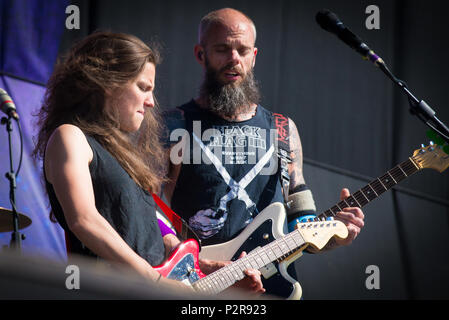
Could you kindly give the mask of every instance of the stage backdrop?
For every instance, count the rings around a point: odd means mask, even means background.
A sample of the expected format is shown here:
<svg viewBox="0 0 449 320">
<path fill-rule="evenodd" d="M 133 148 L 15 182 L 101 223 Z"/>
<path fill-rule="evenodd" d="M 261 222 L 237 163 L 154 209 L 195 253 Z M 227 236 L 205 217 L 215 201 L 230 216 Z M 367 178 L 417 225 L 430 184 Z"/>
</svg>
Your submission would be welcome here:
<svg viewBox="0 0 449 320">
<path fill-rule="evenodd" d="M 23 161 L 17 178 L 16 203 L 17 210 L 32 219 L 32 225 L 20 231 L 27 237 L 22 243 L 22 249 L 24 253 L 42 255 L 58 259 L 65 259 L 66 255 L 62 232 L 58 225 L 50 222 L 49 217 L 49 208 L 41 177 L 41 163 L 32 161 L 31 154 L 34 147 L 33 138 L 35 134 L 35 114 L 40 107 L 45 89 L 45 84 L 51 73 L 58 53 L 59 43 L 65 27 L 65 9 L 69 3 L 68 1 L 58 1 L 0 0 L 0 87 L 7 91 L 14 101 L 19 115 L 23 136 Z M 0 206 L 11 210 L 9 181 L 3 175 L 10 170 L 8 139 L 6 126 L 2 125 L 0 129 Z M 20 143 L 18 127 L 14 122 L 12 136 L 14 170 L 18 170 L 20 150 Z M 0 233 L 0 244 L 6 251 L 10 245 L 11 232 Z"/>
<path fill-rule="evenodd" d="M 80 10 L 80 29 L 65 30 L 59 52 L 64 52 L 78 39 L 97 29 L 132 33 L 147 41 L 159 41 L 162 45 L 163 63 L 158 67 L 156 93 L 162 108 L 167 109 L 182 104 L 196 95 L 201 79 L 201 70 L 193 56 L 193 47 L 197 39 L 197 25 L 202 16 L 214 9 L 232 7 L 242 10 L 254 20 L 258 31 L 257 46 L 259 50 L 255 70 L 262 92 L 262 105 L 271 110 L 289 115 L 296 123 L 301 136 L 305 160 L 304 175 L 314 194 L 319 212 L 323 211 L 336 204 L 342 186 L 355 191 L 409 157 L 422 143 L 427 144 L 426 126 L 409 113 L 407 99 L 381 72 L 315 23 L 315 15 L 322 7 L 334 11 L 353 32 L 357 34 L 384 59 L 396 76 L 405 81 L 416 96 L 430 104 L 445 123 L 449 123 L 449 95 L 446 87 L 449 82 L 449 64 L 445 63 L 449 45 L 447 38 L 446 1 L 400 0 L 379 0 L 374 3 L 379 10 L 379 29 L 367 29 L 365 22 L 371 15 L 365 11 L 372 1 L 349 0 L 345 1 L 319 0 L 314 1 L 282 0 L 275 1 L 233 0 L 184 1 L 178 0 L 156 1 L 125 1 L 72 1 Z M 363 231 L 351 246 L 318 255 L 305 255 L 295 263 L 306 299 L 414 299 L 449 298 L 449 174 L 426 170 L 411 177 L 364 209 L 366 217 Z M 30 176 L 25 176 L 25 166 L 20 188 L 35 180 L 36 189 L 18 199 L 19 209 L 25 211 L 25 203 L 39 199 L 40 206 L 30 206 L 41 220 L 25 231 L 39 228 L 41 234 L 48 234 L 46 241 L 33 244 L 29 238 L 24 245 L 37 245 L 42 252 L 62 252 L 63 244 L 59 233 L 45 226 L 48 211 L 39 188 L 37 167 L 29 165 Z M 2 70 L 5 69 L 5 52 L 9 52 L 6 43 L 17 41 L 17 34 L 2 29 Z M 367 289 L 366 282 L 372 266 L 377 266 L 380 273 L 379 289 Z M 57 23 L 48 34 L 47 44 L 56 40 L 64 21 L 46 17 L 46 23 Z M 36 46 L 31 49 L 15 48 L 7 59 L 14 59 L 25 51 L 42 56 L 42 48 Z M 60 2 L 49 1 L 30 9 L 28 4 L 23 9 L 42 17 L 43 8 Z M 7 206 L 7 182 L 3 181 L 0 205 Z M 37 104 L 25 110 L 26 97 L 18 108 L 24 118 Z M 2 2 L 2 25 L 5 17 L 5 4 L 23 2 Z M 5 148 L 6 136 L 1 132 L 2 153 Z M 32 134 L 30 130 L 25 139 L 31 148 Z M 30 78 L 32 73 L 28 69 L 20 76 Z M 41 32 L 34 37 L 46 37 L 47 33 Z M 5 35 L 13 39 L 5 42 Z M 45 76 L 37 81 L 45 82 Z M 8 242 L 7 235 L 1 241 Z"/>
</svg>

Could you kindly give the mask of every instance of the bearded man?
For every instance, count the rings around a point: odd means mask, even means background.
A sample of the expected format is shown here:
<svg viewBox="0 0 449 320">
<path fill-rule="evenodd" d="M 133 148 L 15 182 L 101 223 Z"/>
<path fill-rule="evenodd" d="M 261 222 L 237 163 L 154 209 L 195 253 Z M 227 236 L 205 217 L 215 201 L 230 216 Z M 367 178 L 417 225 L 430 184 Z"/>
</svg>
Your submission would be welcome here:
<svg viewBox="0 0 449 320">
<path fill-rule="evenodd" d="M 198 97 L 166 113 L 165 117 L 168 133 L 170 164 L 168 175 L 169 181 L 164 187 L 164 193 L 173 210 L 183 218 L 201 239 L 202 245 L 211 245 L 226 242 L 238 236 L 264 208 L 275 202 L 288 203 L 288 229 L 293 230 L 303 217 L 309 218 L 316 212 L 313 197 L 304 180 L 302 170 L 302 149 L 297 127 L 291 119 L 271 112 L 260 105 L 260 92 L 253 73 L 258 50 L 255 46 L 256 28 L 252 20 L 240 11 L 227 8 L 209 13 L 203 17 L 199 26 L 198 44 L 194 47 L 195 58 L 202 67 L 204 75 Z M 346 224 L 349 233 L 348 238 L 330 241 L 327 247 L 350 244 L 363 226 L 363 212 L 358 208 L 345 208 L 336 217 Z M 279 147 L 281 139 L 288 150 L 284 154 Z M 341 198 L 349 197 L 349 191 L 343 188 Z M 277 161 L 281 153 L 284 161 Z"/>
</svg>

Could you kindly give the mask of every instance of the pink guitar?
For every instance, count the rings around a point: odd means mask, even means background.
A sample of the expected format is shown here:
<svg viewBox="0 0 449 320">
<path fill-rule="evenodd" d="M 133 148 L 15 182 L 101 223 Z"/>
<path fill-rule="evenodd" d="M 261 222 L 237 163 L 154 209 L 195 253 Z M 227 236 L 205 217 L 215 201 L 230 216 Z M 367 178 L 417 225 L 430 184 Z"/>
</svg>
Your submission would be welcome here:
<svg viewBox="0 0 449 320">
<path fill-rule="evenodd" d="M 304 250 L 307 246 L 311 245 L 319 250 L 333 237 L 346 238 L 348 233 L 346 226 L 342 222 L 335 220 L 329 221 L 316 221 L 302 224 L 298 229 L 262 247 L 258 247 L 245 256 L 206 276 L 201 271 L 198 264 L 199 250 L 198 244 L 195 240 L 191 239 L 184 242 L 177 247 L 165 263 L 154 268 L 164 277 L 180 281 L 190 285 L 199 292 L 210 294 L 216 294 L 226 289 L 245 277 L 244 271 L 250 268 L 255 269 L 259 269 L 275 261 L 280 261 L 293 254 Z"/>
<path fill-rule="evenodd" d="M 153 268 L 164 277 L 184 282 L 187 284 L 193 283 L 207 276 L 199 269 L 199 245 L 195 240 L 189 239 L 178 246 L 171 254 L 167 261 L 161 265 Z"/>
</svg>

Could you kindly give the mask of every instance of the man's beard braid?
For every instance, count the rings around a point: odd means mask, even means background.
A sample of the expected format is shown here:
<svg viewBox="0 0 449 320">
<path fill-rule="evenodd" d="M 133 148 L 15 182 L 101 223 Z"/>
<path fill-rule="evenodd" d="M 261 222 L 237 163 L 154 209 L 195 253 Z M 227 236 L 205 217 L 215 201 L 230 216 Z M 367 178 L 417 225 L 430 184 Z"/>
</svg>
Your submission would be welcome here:
<svg viewBox="0 0 449 320">
<path fill-rule="evenodd" d="M 257 82 L 254 78 L 255 77 L 251 69 L 239 84 L 230 83 L 225 85 L 218 80 L 218 75 L 219 73 L 209 67 L 208 66 L 205 79 L 202 84 L 200 90 L 200 95 L 208 100 L 208 109 L 214 113 L 222 116 L 231 117 L 243 113 L 248 112 L 252 104 L 258 104 L 260 99 L 260 93 Z"/>
</svg>

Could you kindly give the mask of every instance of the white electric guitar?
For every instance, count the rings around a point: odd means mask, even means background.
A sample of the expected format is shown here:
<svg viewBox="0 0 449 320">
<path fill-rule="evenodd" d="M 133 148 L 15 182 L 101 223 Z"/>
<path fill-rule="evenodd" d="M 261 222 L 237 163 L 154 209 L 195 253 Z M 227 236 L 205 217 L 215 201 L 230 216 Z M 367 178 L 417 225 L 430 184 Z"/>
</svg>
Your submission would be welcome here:
<svg viewBox="0 0 449 320">
<path fill-rule="evenodd" d="M 357 207 L 361 208 L 409 176 L 425 168 L 432 168 L 442 173 L 449 165 L 449 157 L 446 153 L 448 149 L 432 144 L 415 151 L 412 157 L 398 165 L 342 201 L 317 216 L 316 220 L 325 220 L 335 216 L 338 212 L 347 207 Z M 286 217 L 284 206 L 280 203 L 273 203 L 257 215 L 248 227 L 243 230 L 237 237 L 225 243 L 208 246 L 203 246 L 200 252 L 200 258 L 216 260 L 236 260 L 240 255 L 242 251 L 250 252 L 275 240 L 284 237 L 284 228 Z M 301 249 L 265 266 L 260 269 L 263 276 L 263 282 L 268 294 L 280 296 L 289 299 L 299 299 L 302 294 L 301 286 L 287 271 L 288 266 L 302 255 Z"/>
</svg>

